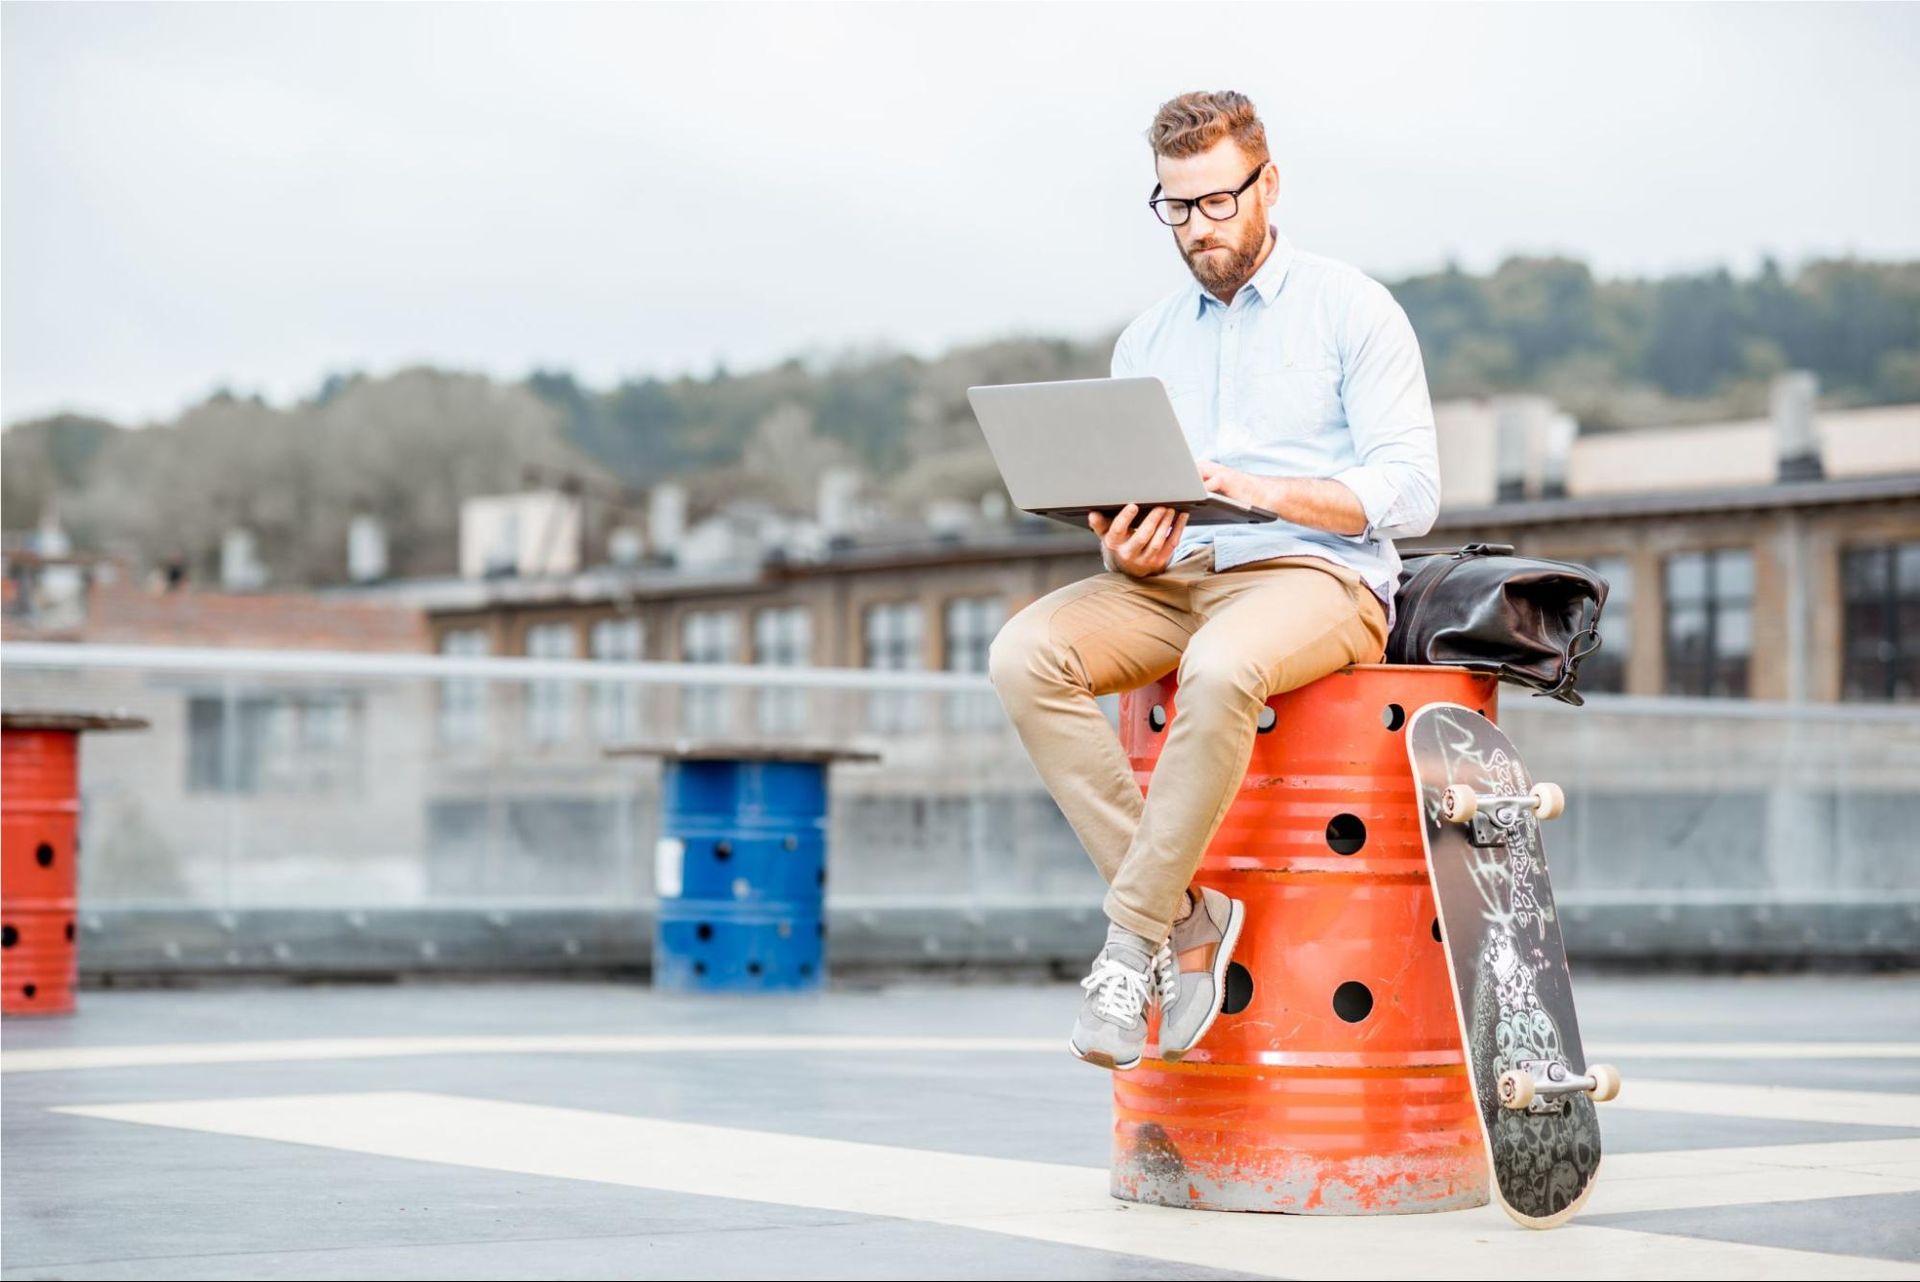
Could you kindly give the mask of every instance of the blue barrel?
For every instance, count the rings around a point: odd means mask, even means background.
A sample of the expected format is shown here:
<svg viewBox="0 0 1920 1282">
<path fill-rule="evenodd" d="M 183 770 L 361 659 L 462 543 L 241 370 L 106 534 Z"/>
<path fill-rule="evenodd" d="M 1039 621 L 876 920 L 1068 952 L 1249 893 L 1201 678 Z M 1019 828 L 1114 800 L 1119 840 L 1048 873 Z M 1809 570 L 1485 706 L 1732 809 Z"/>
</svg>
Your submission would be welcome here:
<svg viewBox="0 0 1920 1282">
<path fill-rule="evenodd" d="M 856 750 L 761 745 L 684 747 L 613 750 L 657 752 L 664 757 L 661 831 L 654 856 L 659 913 L 653 945 L 653 982 L 657 988 L 686 991 L 788 991 L 820 988 L 826 977 L 824 898 L 827 862 L 827 767 L 835 759 L 877 760 L 877 754 Z"/>
</svg>

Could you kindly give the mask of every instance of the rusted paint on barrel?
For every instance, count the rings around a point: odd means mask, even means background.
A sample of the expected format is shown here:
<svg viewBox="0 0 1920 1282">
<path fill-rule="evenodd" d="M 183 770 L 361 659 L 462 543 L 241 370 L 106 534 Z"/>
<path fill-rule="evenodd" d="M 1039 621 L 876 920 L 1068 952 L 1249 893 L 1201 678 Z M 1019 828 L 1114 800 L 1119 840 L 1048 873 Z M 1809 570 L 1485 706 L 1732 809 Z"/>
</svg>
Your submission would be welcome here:
<svg viewBox="0 0 1920 1282">
<path fill-rule="evenodd" d="M 1470 1093 L 1419 832 L 1416 795 L 1402 734 L 1417 707 L 1446 699 L 1496 715 L 1497 680 L 1449 666 L 1356 665 L 1269 700 L 1242 785 L 1194 878 L 1246 902 L 1247 918 L 1229 977 L 1227 1006 L 1198 1046 L 1176 1065 L 1158 1059 L 1156 1015 L 1142 1065 L 1114 1076 L 1115 1125 L 1110 1190 L 1120 1199 L 1196 1208 L 1330 1214 L 1375 1214 L 1479 1207 L 1489 1199 L 1487 1160 Z M 1172 674 L 1120 697 L 1120 734 L 1143 790 L 1149 785 L 1177 701 Z"/>
</svg>

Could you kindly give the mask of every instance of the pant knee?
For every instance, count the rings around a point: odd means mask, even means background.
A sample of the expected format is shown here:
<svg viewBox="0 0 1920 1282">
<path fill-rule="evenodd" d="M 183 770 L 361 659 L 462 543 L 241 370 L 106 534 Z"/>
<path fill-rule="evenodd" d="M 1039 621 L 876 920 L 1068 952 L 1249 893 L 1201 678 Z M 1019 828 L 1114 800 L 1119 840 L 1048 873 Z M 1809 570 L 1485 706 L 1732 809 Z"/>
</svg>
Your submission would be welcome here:
<svg viewBox="0 0 1920 1282">
<path fill-rule="evenodd" d="M 1205 701 L 1243 701 L 1262 702 L 1267 696 L 1267 679 L 1257 662 L 1248 657 L 1190 645 L 1179 666 L 1177 678 L 1182 701 L 1190 693 Z"/>
<path fill-rule="evenodd" d="M 987 672 L 991 684 L 1002 693 L 1013 691 L 1031 683 L 1038 677 L 1048 656 L 1045 635 L 1023 612 L 1006 621 L 989 644 L 987 658 Z"/>
</svg>

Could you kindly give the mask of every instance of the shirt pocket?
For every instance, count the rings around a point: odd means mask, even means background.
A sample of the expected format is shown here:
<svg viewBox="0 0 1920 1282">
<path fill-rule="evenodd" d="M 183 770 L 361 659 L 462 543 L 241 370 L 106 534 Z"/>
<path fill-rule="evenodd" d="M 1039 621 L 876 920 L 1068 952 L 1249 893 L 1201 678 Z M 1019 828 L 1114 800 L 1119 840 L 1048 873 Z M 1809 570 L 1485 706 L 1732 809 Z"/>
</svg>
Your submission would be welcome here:
<svg viewBox="0 0 1920 1282">
<path fill-rule="evenodd" d="M 1340 370 L 1334 366 L 1307 368 L 1284 368 L 1255 374 L 1247 382 L 1243 413 L 1251 446 L 1276 440 L 1296 440 L 1322 435 L 1340 428 L 1344 419 L 1340 401 Z"/>
</svg>

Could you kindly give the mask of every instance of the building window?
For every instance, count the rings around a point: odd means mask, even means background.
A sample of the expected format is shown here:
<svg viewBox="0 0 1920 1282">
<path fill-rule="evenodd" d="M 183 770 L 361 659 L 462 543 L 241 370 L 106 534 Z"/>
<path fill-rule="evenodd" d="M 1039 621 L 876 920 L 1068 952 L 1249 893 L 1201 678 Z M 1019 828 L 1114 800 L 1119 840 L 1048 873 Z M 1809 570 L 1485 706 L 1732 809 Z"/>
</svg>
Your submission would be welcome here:
<svg viewBox="0 0 1920 1282">
<path fill-rule="evenodd" d="M 532 679 L 526 683 L 527 737 L 534 744 L 555 743 L 569 738 L 573 731 L 572 719 L 573 689 L 570 683 L 564 681 Z M 552 660 L 570 660 L 576 658 L 576 629 L 573 623 L 532 624 L 526 631 L 525 647 L 528 658 Z"/>
<path fill-rule="evenodd" d="M 642 688 L 634 682 L 598 682 L 591 687 L 592 715 L 596 734 L 602 743 L 630 741 L 638 735 Z M 590 658 L 604 662 L 639 662 L 643 652 L 643 631 L 640 618 L 628 617 L 596 620 L 590 628 Z"/>
<path fill-rule="evenodd" d="M 864 666 L 873 669 L 917 671 L 923 669 L 923 609 L 918 602 L 883 602 L 866 607 L 863 617 Z M 870 691 L 867 700 L 868 726 L 876 731 L 895 732 L 919 728 L 917 692 L 905 690 Z"/>
<path fill-rule="evenodd" d="M 943 610 L 943 636 L 946 670 L 955 672 L 986 673 L 989 645 L 1007 618 L 1003 598 L 997 595 L 948 599 Z M 984 729 L 1002 726 L 1005 717 L 996 695 L 990 690 L 983 693 L 950 692 L 945 701 L 946 724 L 953 729 Z"/>
<path fill-rule="evenodd" d="M 1666 635 L 1666 690 L 1669 694 L 1742 697 L 1748 696 L 1752 635 L 1753 562 L 1750 550 L 1734 548 L 1673 554 L 1665 559 Z"/>
<path fill-rule="evenodd" d="M 730 664 L 738 661 L 738 615 L 732 611 L 692 611 L 683 617 L 681 644 L 683 662 L 695 664 Z M 683 731 L 688 734 L 719 735 L 727 730 L 728 687 L 689 684 L 683 685 L 682 714 Z"/>
<path fill-rule="evenodd" d="M 440 679 L 439 687 L 439 736 L 442 744 L 451 747 L 472 745 L 484 742 L 488 728 L 488 684 L 484 678 L 473 676 L 453 676 Z M 488 656 L 490 649 L 486 630 L 476 628 L 450 630 L 441 634 L 439 652 L 448 657 L 475 658 Z"/>
<path fill-rule="evenodd" d="M 1578 686 L 1585 693 L 1623 693 L 1631 638 L 1631 611 L 1633 583 L 1630 563 L 1623 556 L 1594 557 L 1586 563 L 1608 584 L 1608 596 L 1599 621 L 1600 648 L 1579 664 Z"/>
<path fill-rule="evenodd" d="M 1842 698 L 1851 701 L 1911 701 L 1920 698 L 1920 541 L 1849 549 L 1843 552 L 1842 575 L 1844 596 Z"/>
<path fill-rule="evenodd" d="M 188 790 L 194 792 L 282 795 L 356 796 L 364 788 L 364 710 L 361 696 L 353 692 L 304 691 L 296 694 L 263 694 L 243 696 L 230 701 L 220 696 L 192 696 L 188 702 Z"/>
<path fill-rule="evenodd" d="M 760 609 L 754 616 L 753 660 L 756 664 L 805 667 L 811 663 L 811 619 L 809 610 L 803 606 Z M 808 690 L 798 687 L 775 687 L 759 691 L 757 702 L 757 719 L 761 733 L 795 735 L 803 732 L 806 719 Z"/>
</svg>

